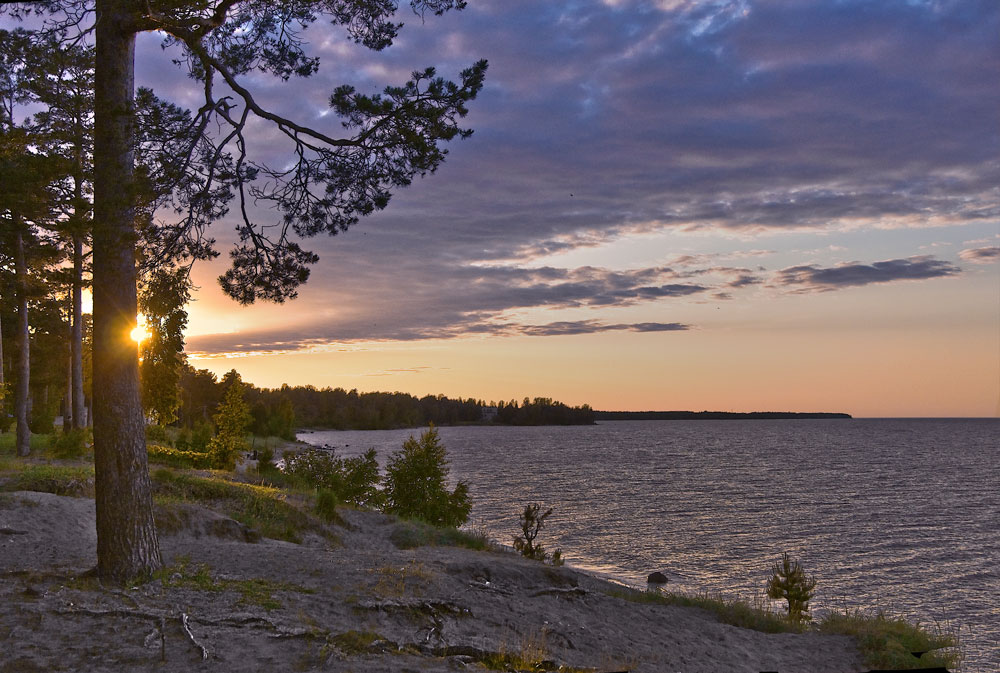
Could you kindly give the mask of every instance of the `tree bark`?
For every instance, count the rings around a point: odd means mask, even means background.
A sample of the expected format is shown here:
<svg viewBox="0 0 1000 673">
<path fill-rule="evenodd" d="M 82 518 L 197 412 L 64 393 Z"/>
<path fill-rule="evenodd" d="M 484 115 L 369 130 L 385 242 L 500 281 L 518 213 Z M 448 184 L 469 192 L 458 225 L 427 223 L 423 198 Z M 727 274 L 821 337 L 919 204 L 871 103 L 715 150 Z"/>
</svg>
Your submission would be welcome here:
<svg viewBox="0 0 1000 673">
<path fill-rule="evenodd" d="M 93 283 L 94 303 L 94 432 L 98 575 L 119 581 L 147 575 L 162 565 L 154 521 L 145 442 L 145 428 L 140 399 L 137 344 L 130 339 L 130 330 L 135 326 L 137 307 L 136 291 L 133 156 L 134 119 L 133 112 L 135 31 L 129 20 L 136 4 L 125 0 L 98 0 L 96 26 Z"/>
<path fill-rule="evenodd" d="M 86 426 L 85 417 L 85 404 L 83 388 L 82 341 L 82 312 L 83 260 L 83 236 L 76 231 L 73 235 L 74 257 L 73 302 L 72 333 L 71 338 L 71 375 L 72 399 L 73 407 L 71 411 L 74 429 L 80 429 Z"/>
<path fill-rule="evenodd" d="M 15 226 L 17 230 L 15 236 L 15 279 L 18 307 L 18 372 L 15 393 L 16 441 L 16 454 L 23 457 L 30 455 L 30 431 L 28 423 L 28 408 L 30 365 L 30 345 L 27 300 L 27 273 L 25 259 L 23 223 L 15 215 Z"/>
</svg>

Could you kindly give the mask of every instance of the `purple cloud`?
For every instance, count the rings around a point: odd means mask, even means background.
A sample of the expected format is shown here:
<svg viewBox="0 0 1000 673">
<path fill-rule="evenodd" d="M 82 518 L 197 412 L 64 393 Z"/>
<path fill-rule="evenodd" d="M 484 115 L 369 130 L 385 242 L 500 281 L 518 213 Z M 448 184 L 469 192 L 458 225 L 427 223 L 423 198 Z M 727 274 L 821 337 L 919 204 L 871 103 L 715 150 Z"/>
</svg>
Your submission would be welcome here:
<svg viewBox="0 0 1000 673">
<path fill-rule="evenodd" d="M 824 268 L 814 265 L 805 265 L 789 267 L 776 273 L 771 282 L 775 286 L 799 287 L 795 292 L 824 292 L 850 287 L 907 280 L 920 280 L 957 275 L 961 272 L 959 268 L 947 262 L 928 256 L 915 256 L 905 259 L 898 259 L 875 262 L 871 264 L 852 262 Z"/>
</svg>

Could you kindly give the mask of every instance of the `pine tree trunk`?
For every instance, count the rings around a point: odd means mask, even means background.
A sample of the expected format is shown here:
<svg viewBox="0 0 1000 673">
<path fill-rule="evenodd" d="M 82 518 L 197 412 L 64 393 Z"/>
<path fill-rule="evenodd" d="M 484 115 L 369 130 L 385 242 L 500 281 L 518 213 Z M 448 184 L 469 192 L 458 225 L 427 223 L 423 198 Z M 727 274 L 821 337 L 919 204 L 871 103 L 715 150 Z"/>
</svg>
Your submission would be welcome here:
<svg viewBox="0 0 1000 673">
<path fill-rule="evenodd" d="M 73 256 L 74 267 L 73 290 L 73 306 L 71 348 L 71 382 L 73 407 L 71 411 L 74 429 L 80 429 L 86 426 L 85 417 L 86 412 L 83 388 L 82 341 L 82 307 L 83 265 L 83 238 L 77 231 L 73 236 L 74 251 Z"/>
<path fill-rule="evenodd" d="M 28 324 L 27 293 L 27 273 L 25 259 L 23 225 L 17 217 L 14 222 L 17 229 L 15 236 L 15 264 L 16 290 L 18 306 L 18 372 L 15 396 L 16 440 L 16 454 L 23 457 L 30 455 L 30 432 L 28 422 L 28 407 L 30 364 L 30 345 Z"/>
<path fill-rule="evenodd" d="M 72 431 L 76 424 L 73 411 L 73 390 L 72 367 L 73 362 L 72 353 L 72 322 L 70 322 L 69 329 L 69 335 L 67 359 L 66 384 L 63 406 L 63 433 L 66 434 Z"/>
<path fill-rule="evenodd" d="M 130 338 L 137 311 L 136 289 L 133 163 L 133 116 L 135 32 L 128 20 L 135 5 L 125 0 L 98 0 L 96 29 L 93 282 L 94 304 L 94 445 L 95 451 L 98 575 L 120 581 L 148 575 L 162 564 L 152 511 L 152 504 L 139 385 L 137 344 Z"/>
</svg>

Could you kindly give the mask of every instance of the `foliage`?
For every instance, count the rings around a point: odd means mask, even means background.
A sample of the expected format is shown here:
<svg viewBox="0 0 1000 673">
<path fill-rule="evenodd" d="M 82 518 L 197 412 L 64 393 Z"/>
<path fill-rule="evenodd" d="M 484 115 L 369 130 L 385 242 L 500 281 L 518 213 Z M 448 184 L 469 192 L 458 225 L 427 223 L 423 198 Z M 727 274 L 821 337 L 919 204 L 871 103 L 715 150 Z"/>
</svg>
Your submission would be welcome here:
<svg viewBox="0 0 1000 673">
<path fill-rule="evenodd" d="M 180 403 L 179 385 L 182 366 L 184 362 L 184 339 L 183 332 L 187 325 L 188 317 L 185 306 L 190 299 L 191 284 L 186 267 L 171 270 L 159 268 L 153 271 L 144 279 L 139 294 L 139 309 L 145 317 L 149 337 L 140 342 L 140 377 L 144 410 L 156 424 L 166 425 L 175 421 Z"/>
<path fill-rule="evenodd" d="M 243 398 L 243 387 L 237 373 L 235 379 L 227 391 L 224 399 L 213 419 L 217 429 L 216 434 L 209 443 L 209 453 L 212 457 L 213 466 L 218 469 L 234 469 L 238 454 L 247 449 L 246 438 L 247 428 L 252 420 L 246 403 Z"/>
<path fill-rule="evenodd" d="M 361 456 L 344 459 L 339 458 L 326 451 L 316 450 L 305 451 L 286 458 L 285 472 L 312 487 L 327 491 L 340 502 L 358 507 L 377 508 L 382 504 L 382 492 L 378 489 L 379 471 L 375 449 L 370 449 Z"/>
<path fill-rule="evenodd" d="M 213 431 L 211 425 L 207 422 L 199 422 L 194 425 L 193 429 L 182 428 L 174 442 L 174 447 L 180 450 L 191 451 L 205 453 L 209 452 L 209 444 L 212 438 Z"/>
<path fill-rule="evenodd" d="M 557 550 L 550 555 L 541 544 L 536 544 L 535 541 L 546 520 L 553 512 L 552 507 L 540 514 L 540 504 L 528 504 L 519 516 L 522 535 L 515 537 L 513 545 L 516 551 L 520 552 L 525 557 L 541 561 L 551 560 L 554 565 L 563 565 L 561 550 Z"/>
<path fill-rule="evenodd" d="M 224 513 L 266 537 L 300 543 L 304 531 L 313 530 L 319 534 L 326 534 L 320 523 L 286 501 L 285 494 L 275 488 L 232 482 L 217 478 L 197 476 L 179 473 L 163 468 L 151 474 L 156 500 L 162 503 L 174 501 L 191 502 L 219 509 Z"/>
<path fill-rule="evenodd" d="M 94 497 L 94 473 L 92 465 L 80 467 L 17 462 L 12 468 L 3 481 L 0 490 L 11 491 L 36 491 L 75 497 Z"/>
<path fill-rule="evenodd" d="M 437 430 L 431 426 L 418 440 L 411 436 L 402 446 L 402 450 L 392 455 L 387 466 L 384 493 L 386 501 L 385 511 L 406 518 L 418 519 L 436 526 L 457 527 L 466 522 L 471 508 L 467 483 L 460 481 L 450 493 L 446 488 L 446 479 L 449 472 L 445 448 L 441 445 Z"/>
<path fill-rule="evenodd" d="M 314 593 L 314 591 L 295 584 L 261 578 L 239 579 L 214 577 L 208 564 L 192 564 L 189 557 L 179 556 L 172 566 L 162 568 L 153 573 L 152 579 L 161 581 L 165 587 L 181 587 L 210 592 L 234 591 L 240 595 L 236 605 L 244 606 L 255 605 L 267 610 L 280 609 L 283 605 L 272 595 L 278 591 L 305 593 Z"/>
<path fill-rule="evenodd" d="M 870 615 L 857 610 L 852 613 L 831 613 L 820 619 L 819 630 L 824 633 L 854 636 L 857 642 L 867 665 L 875 669 L 900 670 L 939 667 L 953 670 L 961 663 L 962 655 L 957 634 L 946 632 L 939 628 L 929 631 L 918 624 L 912 624 L 899 617 L 891 617 L 880 611 Z M 923 653 L 919 657 L 913 653 Z"/>
<path fill-rule="evenodd" d="M 214 458 L 210 453 L 180 450 L 165 445 L 149 444 L 147 448 L 148 459 L 149 463 L 159 464 L 179 468 L 208 469 L 214 467 Z"/>
<path fill-rule="evenodd" d="M 483 551 L 496 549 L 496 545 L 483 533 L 463 530 L 452 527 L 439 527 L 430 525 L 420 521 L 402 521 L 394 527 L 389 536 L 390 541 L 399 549 L 410 549 L 425 546 L 446 546 L 459 547 Z"/>
<path fill-rule="evenodd" d="M 787 601 L 787 613 L 789 621 L 796 623 L 812 619 L 808 613 L 808 604 L 814 594 L 816 581 L 806 576 L 805 572 L 798 562 L 793 562 L 787 553 L 783 553 L 781 563 L 775 562 L 772 571 L 772 575 L 767 584 L 767 594 L 770 599 Z"/>
<path fill-rule="evenodd" d="M 58 459 L 76 459 L 82 457 L 87 451 L 90 432 L 85 428 L 74 429 L 55 435 L 51 443 L 50 452 L 52 456 Z"/>
</svg>

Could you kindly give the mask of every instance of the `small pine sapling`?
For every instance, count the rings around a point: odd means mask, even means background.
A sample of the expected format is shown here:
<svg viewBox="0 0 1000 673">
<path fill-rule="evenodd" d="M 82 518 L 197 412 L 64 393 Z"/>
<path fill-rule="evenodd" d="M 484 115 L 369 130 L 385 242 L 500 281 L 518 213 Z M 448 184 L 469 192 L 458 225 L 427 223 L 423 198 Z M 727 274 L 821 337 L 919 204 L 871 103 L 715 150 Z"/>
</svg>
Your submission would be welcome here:
<svg viewBox="0 0 1000 673">
<path fill-rule="evenodd" d="M 514 548 L 525 557 L 542 561 L 549 559 L 550 555 L 546 552 L 541 544 L 536 544 L 535 541 L 546 520 L 553 512 L 552 507 L 540 514 L 540 504 L 528 504 L 519 516 L 522 535 L 514 537 Z M 562 565 L 561 550 L 556 550 L 551 556 L 551 560 L 554 565 Z"/>
<path fill-rule="evenodd" d="M 781 563 L 775 563 L 772 570 L 772 577 L 768 580 L 767 589 L 768 597 L 775 600 L 786 600 L 789 622 L 798 623 L 812 619 L 808 613 L 808 603 L 813 598 L 816 581 L 808 577 L 799 563 L 791 560 L 788 554 L 784 552 Z"/>
</svg>

